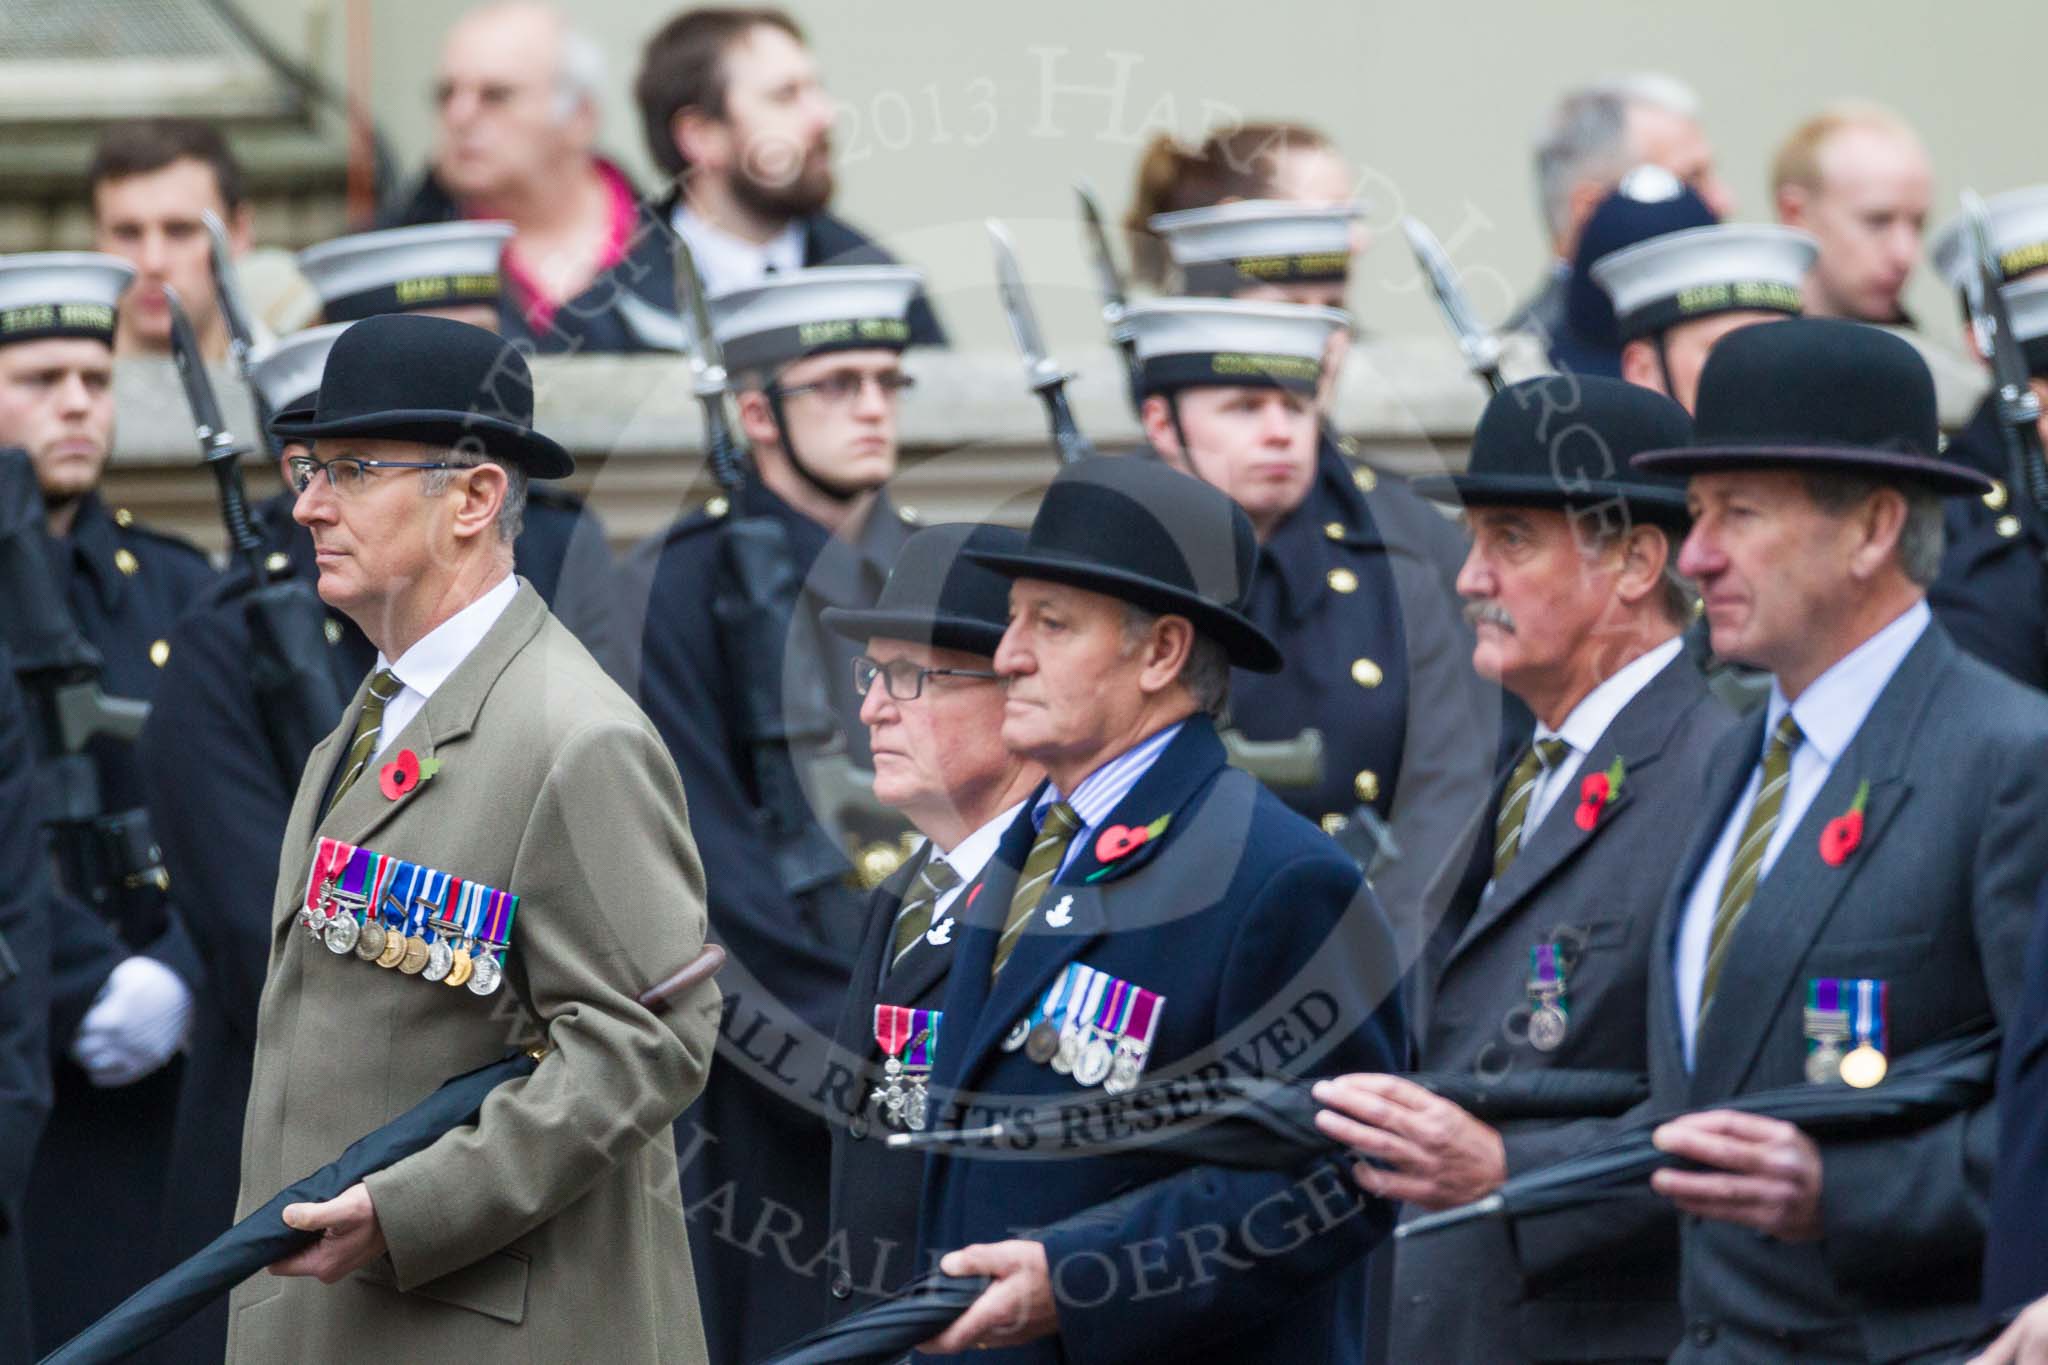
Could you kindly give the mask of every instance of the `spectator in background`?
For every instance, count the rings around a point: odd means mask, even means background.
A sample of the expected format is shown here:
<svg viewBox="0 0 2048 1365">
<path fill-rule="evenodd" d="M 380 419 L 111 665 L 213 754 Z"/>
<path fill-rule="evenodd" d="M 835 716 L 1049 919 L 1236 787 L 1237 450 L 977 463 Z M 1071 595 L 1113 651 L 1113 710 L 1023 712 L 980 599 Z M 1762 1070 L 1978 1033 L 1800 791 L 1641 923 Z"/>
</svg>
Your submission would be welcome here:
<svg viewBox="0 0 2048 1365">
<path fill-rule="evenodd" d="M 1775 155 L 1770 184 L 1778 221 L 1810 232 L 1820 243 L 1820 257 L 1806 284 L 1806 314 L 1888 325 L 1912 325 L 1901 305 L 1901 295 L 1919 255 L 1932 194 L 1932 167 L 1919 137 L 1897 114 L 1874 104 L 1846 102 L 1827 108 L 1797 127 Z"/>
<path fill-rule="evenodd" d="M 210 263 L 210 241 L 201 216 L 210 209 L 224 222 L 235 254 L 247 252 L 252 234 L 250 207 L 245 201 L 242 172 L 220 132 L 206 123 L 182 118 L 145 118 L 112 124 L 102 135 L 87 172 L 97 249 L 134 264 L 138 275 L 120 303 L 115 345 L 118 354 L 167 354 L 171 346 L 170 317 L 162 286 L 173 286 L 193 325 L 204 354 L 212 361 L 226 358 L 229 337 L 216 297 Z"/>
<path fill-rule="evenodd" d="M 618 166 L 595 151 L 605 64 L 596 43 L 569 28 L 558 9 L 534 0 L 501 0 L 465 12 L 445 36 L 435 90 L 439 129 L 430 167 L 408 199 L 383 217 L 383 227 L 468 218 L 508 220 L 516 229 L 502 260 L 501 331 L 542 350 L 638 351 L 656 343 L 630 303 L 623 308 L 615 272 L 663 250 L 649 228 L 636 189 Z"/>
<path fill-rule="evenodd" d="M 1712 148 L 1699 121 L 1699 100 L 1690 88 L 1670 76 L 1642 73 L 1567 92 L 1559 101 L 1535 150 L 1536 189 L 1554 257 L 1549 276 L 1505 324 L 1505 330 L 1530 330 L 1548 338 L 1565 329 L 1567 285 L 1580 236 L 1590 216 L 1630 168 L 1649 163 L 1669 170 L 1697 194 L 1716 219 L 1726 219 L 1735 209 L 1734 197 L 1717 171 Z"/>
<path fill-rule="evenodd" d="M 721 294 L 758 284 L 766 274 L 817 266 L 889 263 L 893 259 L 864 234 L 827 211 L 835 188 L 829 135 L 836 111 L 800 28 L 786 13 L 770 8 L 700 8 L 682 12 L 660 28 L 646 44 L 634 89 L 650 157 L 671 183 L 655 214 L 660 224 L 688 241 L 708 293 Z M 909 313 L 912 345 L 944 345 L 946 338 L 922 292 Z M 665 309 L 672 277 L 665 250 L 662 262 L 633 288 Z"/>
</svg>

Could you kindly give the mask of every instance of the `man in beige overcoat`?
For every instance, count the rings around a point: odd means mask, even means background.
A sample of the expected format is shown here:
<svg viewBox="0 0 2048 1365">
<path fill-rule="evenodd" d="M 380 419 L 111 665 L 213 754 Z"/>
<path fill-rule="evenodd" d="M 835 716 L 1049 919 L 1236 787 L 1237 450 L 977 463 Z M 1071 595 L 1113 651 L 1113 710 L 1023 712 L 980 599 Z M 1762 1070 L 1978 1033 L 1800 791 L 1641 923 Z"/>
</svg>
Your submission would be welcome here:
<svg viewBox="0 0 2048 1365">
<path fill-rule="evenodd" d="M 292 443 L 295 517 L 315 538 L 321 598 L 350 616 L 380 650 L 375 671 L 307 763 L 285 837 L 241 1158 L 242 1214 L 413 1104 L 444 1080 L 522 1047 L 543 1053 L 532 1076 L 500 1086 L 477 1119 L 325 1203 L 288 1206 L 285 1221 L 322 1237 L 234 1291 L 229 1343 L 231 1361 L 702 1361 L 705 1357 L 669 1124 L 702 1089 L 712 1055 L 719 995 L 702 984 L 657 1018 L 634 997 L 696 956 L 705 938 L 704 884 L 676 773 L 654 729 L 511 568 L 526 479 L 568 474 L 569 455 L 531 428 L 532 386 L 520 353 L 487 332 L 443 319 L 398 314 L 359 322 L 334 345 L 315 407 L 280 414 L 272 429 Z M 327 894 L 314 864 L 326 839 L 382 856 L 369 906 Z M 462 886 L 423 898 L 441 872 Z"/>
</svg>

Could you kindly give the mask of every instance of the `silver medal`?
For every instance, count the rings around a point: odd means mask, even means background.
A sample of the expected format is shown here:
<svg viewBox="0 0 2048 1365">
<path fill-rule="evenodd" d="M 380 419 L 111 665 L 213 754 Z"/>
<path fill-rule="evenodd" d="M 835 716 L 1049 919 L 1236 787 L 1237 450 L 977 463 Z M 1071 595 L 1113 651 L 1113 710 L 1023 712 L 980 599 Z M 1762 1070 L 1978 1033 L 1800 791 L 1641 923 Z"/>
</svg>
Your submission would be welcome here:
<svg viewBox="0 0 2048 1365">
<path fill-rule="evenodd" d="M 1094 1086 L 1102 1083 L 1108 1076 L 1112 1067 L 1112 1053 L 1109 1044 L 1098 1035 L 1081 1047 L 1073 1069 L 1074 1078 L 1084 1086 Z"/>
<path fill-rule="evenodd" d="M 1031 1031 L 1031 1024 L 1029 1018 L 1020 1018 L 1014 1024 L 1001 1042 L 1002 1051 L 1014 1052 L 1023 1047 Z"/>
<path fill-rule="evenodd" d="M 493 952 L 487 948 L 476 956 L 472 975 L 467 983 L 467 989 L 480 996 L 487 996 L 495 992 L 501 983 L 502 969 Z"/>
<path fill-rule="evenodd" d="M 1547 1002 L 1532 1014 L 1527 1035 L 1531 1045 L 1541 1051 L 1548 1052 L 1556 1050 L 1565 1039 L 1568 1022 L 1566 1012 Z"/>
<path fill-rule="evenodd" d="M 906 1125 L 911 1132 L 921 1132 L 927 1127 L 927 1092 L 922 1076 L 913 1080 L 906 1097 L 903 1118 Z"/>
<path fill-rule="evenodd" d="M 421 973 L 424 979 L 437 982 L 444 980 L 452 969 L 454 960 L 453 950 L 445 938 L 438 936 L 430 946 L 428 962 Z"/>
<path fill-rule="evenodd" d="M 1061 1074 L 1071 1074 L 1079 1058 L 1081 1047 L 1081 1039 L 1079 1033 L 1065 1033 L 1060 1037 L 1058 1045 L 1050 1063 L 1052 1069 Z"/>
<path fill-rule="evenodd" d="M 328 919 L 326 923 L 324 942 L 329 951 L 337 955 L 345 955 L 353 951 L 360 934 L 361 924 L 353 915 L 343 911 Z"/>
</svg>

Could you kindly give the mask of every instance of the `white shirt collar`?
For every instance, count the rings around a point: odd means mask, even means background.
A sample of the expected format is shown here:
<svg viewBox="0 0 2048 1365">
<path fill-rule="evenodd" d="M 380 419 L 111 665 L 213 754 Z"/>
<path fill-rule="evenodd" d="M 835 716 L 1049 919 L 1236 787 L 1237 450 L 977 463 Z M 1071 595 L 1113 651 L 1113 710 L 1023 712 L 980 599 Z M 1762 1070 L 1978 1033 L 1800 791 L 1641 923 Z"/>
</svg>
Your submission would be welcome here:
<svg viewBox="0 0 2048 1365">
<path fill-rule="evenodd" d="M 496 585 L 421 638 L 392 663 L 380 651 L 376 667 L 390 669 L 406 687 L 419 694 L 422 699 L 430 698 L 482 639 L 512 602 L 517 592 L 517 578 L 509 572 Z"/>
<path fill-rule="evenodd" d="M 1678 656 L 1683 646 L 1682 637 L 1675 637 L 1641 655 L 1601 682 L 1575 706 L 1558 729 L 1554 731 L 1539 722 L 1536 728 L 1536 739 L 1560 737 L 1578 754 L 1588 754 L 1631 700 Z"/>
<path fill-rule="evenodd" d="M 1810 745 L 1832 766 L 1857 733 L 1877 699 L 1933 618 L 1923 598 L 1835 663 L 1809 685 L 1797 701 L 1788 703 L 1775 678 L 1771 688 L 1764 731 L 1766 746 L 1781 717 L 1790 709 L 1802 733 L 1802 745 Z"/>
<path fill-rule="evenodd" d="M 962 885 L 971 883 L 978 877 L 998 847 L 1004 834 L 1014 822 L 1025 802 L 1020 800 L 968 835 L 950 851 L 940 853 L 935 848 L 933 856 L 948 865 L 958 876 Z"/>
<path fill-rule="evenodd" d="M 757 284 L 767 276 L 769 265 L 777 272 L 786 273 L 802 269 L 805 240 L 803 219 L 793 219 L 774 237 L 765 243 L 753 243 L 709 222 L 684 203 L 679 203 L 671 220 L 676 231 L 687 241 L 708 295 L 716 295 Z"/>
</svg>

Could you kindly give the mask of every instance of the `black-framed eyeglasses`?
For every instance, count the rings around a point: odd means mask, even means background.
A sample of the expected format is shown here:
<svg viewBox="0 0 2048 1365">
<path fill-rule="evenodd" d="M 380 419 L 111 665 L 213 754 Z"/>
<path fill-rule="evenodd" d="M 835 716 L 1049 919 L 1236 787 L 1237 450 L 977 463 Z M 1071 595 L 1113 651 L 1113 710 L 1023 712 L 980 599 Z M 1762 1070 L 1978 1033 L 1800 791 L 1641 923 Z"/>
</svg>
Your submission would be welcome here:
<svg viewBox="0 0 2048 1365">
<path fill-rule="evenodd" d="M 317 474 L 325 471 L 330 485 L 337 493 L 346 495 L 359 491 L 367 482 L 367 469 L 390 469 L 443 470 L 469 467 L 446 461 L 401 461 L 346 457 L 325 461 L 309 455 L 297 455 L 286 459 L 290 483 L 295 494 L 305 492 Z"/>
<path fill-rule="evenodd" d="M 887 695 L 895 701 L 918 700 L 928 677 L 958 677 L 989 681 L 999 680 L 1000 675 L 993 671 L 950 668 L 926 668 L 906 659 L 898 659 L 884 663 L 865 656 L 858 656 L 852 660 L 854 686 L 857 695 L 865 699 L 878 676 L 883 679 Z"/>
<path fill-rule="evenodd" d="M 886 398 L 896 398 L 915 387 L 915 377 L 900 371 L 872 374 L 842 369 L 811 383 L 778 387 L 775 392 L 778 397 L 785 398 L 805 394 L 814 394 L 830 406 L 847 406 L 856 401 L 868 383 L 873 382 Z"/>
</svg>

